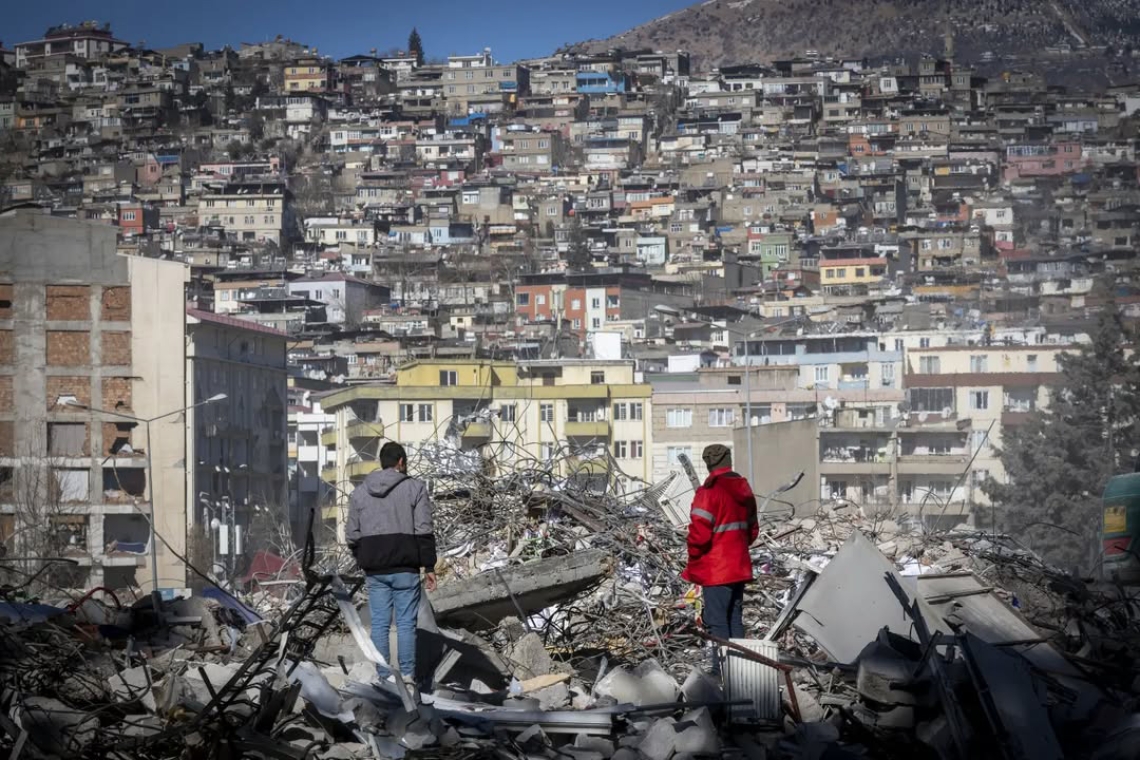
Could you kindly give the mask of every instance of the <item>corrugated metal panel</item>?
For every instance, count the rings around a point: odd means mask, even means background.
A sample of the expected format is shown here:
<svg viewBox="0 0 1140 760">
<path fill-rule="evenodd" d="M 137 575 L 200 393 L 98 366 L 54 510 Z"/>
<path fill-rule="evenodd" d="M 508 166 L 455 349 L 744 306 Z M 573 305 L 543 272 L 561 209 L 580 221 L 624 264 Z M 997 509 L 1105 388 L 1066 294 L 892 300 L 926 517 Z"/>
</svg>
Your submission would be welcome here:
<svg viewBox="0 0 1140 760">
<path fill-rule="evenodd" d="M 725 695 L 730 702 L 738 700 L 750 700 L 752 705 L 730 706 L 729 720 L 736 722 L 779 722 L 782 717 L 780 686 L 781 673 L 772 667 L 748 659 L 738 652 L 722 647 L 720 652 Z M 732 642 L 774 661 L 778 660 L 780 648 L 773 642 L 748 639 L 733 639 Z"/>
</svg>

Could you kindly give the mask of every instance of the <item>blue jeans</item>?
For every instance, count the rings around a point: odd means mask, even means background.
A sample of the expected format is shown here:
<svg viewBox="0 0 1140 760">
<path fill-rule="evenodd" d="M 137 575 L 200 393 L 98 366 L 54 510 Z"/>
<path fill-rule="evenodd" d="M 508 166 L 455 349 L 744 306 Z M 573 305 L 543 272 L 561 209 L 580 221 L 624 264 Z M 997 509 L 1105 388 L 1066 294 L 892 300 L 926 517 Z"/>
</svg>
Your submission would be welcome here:
<svg viewBox="0 0 1140 760">
<path fill-rule="evenodd" d="M 416 632 L 421 589 L 419 573 L 368 574 L 366 579 L 371 617 L 371 638 L 378 651 L 388 664 L 392 665 L 389 643 L 390 630 L 394 610 L 400 671 L 403 675 L 414 677 L 416 657 Z M 386 677 L 386 673 L 380 672 L 381 677 Z"/>
<path fill-rule="evenodd" d="M 743 622 L 743 599 L 745 583 L 716 586 L 707 586 L 703 588 L 703 603 L 702 618 L 705 627 L 711 635 L 727 640 L 745 638 L 745 632 Z M 710 665 L 710 673 L 719 674 L 720 664 L 715 646 L 712 650 Z"/>
</svg>

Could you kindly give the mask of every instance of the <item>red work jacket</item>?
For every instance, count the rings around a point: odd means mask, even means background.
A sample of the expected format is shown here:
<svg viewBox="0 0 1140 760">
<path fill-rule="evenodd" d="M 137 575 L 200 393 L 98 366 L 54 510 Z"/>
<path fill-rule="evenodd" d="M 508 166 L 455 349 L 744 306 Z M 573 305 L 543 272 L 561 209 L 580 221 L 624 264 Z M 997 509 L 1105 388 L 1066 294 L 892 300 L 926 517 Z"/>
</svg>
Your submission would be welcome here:
<svg viewBox="0 0 1140 760">
<path fill-rule="evenodd" d="M 746 479 L 727 467 L 712 471 L 702 487 L 697 490 L 691 509 L 691 518 L 687 541 L 689 560 L 682 577 L 689 582 L 702 586 L 724 585 L 753 580 L 753 570 L 748 548 L 758 537 L 757 507 L 755 497 Z"/>
</svg>

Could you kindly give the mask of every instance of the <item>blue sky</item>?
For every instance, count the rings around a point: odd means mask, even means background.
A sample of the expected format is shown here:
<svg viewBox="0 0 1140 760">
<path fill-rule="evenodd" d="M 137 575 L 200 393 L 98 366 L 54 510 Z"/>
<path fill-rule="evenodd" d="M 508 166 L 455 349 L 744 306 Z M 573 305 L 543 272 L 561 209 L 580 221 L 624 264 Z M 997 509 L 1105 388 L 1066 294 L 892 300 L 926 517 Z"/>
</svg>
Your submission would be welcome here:
<svg viewBox="0 0 1140 760">
<path fill-rule="evenodd" d="M 144 40 L 149 47 L 164 47 L 183 42 L 203 42 L 208 49 L 272 39 L 278 34 L 319 48 L 321 52 L 335 57 L 405 46 L 409 29 L 419 27 L 428 57 L 473 53 L 490 46 L 496 59 L 504 61 L 547 54 L 563 43 L 606 37 L 693 3 L 694 0 L 332 0 L 324 1 L 270 0 L 11 0 L 0 13 L 0 31 L 5 48 L 24 40 L 37 39 L 47 27 L 60 23 L 96 19 L 110 22 L 117 37 L 132 43 Z"/>
</svg>

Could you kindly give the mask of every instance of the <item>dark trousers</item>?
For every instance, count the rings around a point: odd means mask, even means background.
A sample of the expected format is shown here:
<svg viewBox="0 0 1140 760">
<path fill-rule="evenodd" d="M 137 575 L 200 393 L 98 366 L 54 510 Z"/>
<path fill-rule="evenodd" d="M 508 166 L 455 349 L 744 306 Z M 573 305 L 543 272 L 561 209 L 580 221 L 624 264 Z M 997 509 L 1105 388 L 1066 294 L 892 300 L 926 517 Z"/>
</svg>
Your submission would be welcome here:
<svg viewBox="0 0 1140 760">
<path fill-rule="evenodd" d="M 703 608 L 702 617 L 704 625 L 710 634 L 722 639 L 744 638 L 745 634 L 743 622 L 743 599 L 745 582 L 735 584 L 716 586 L 707 586 L 703 588 Z M 719 674 L 720 668 L 717 647 L 713 647 L 710 659 L 710 673 Z"/>
</svg>

